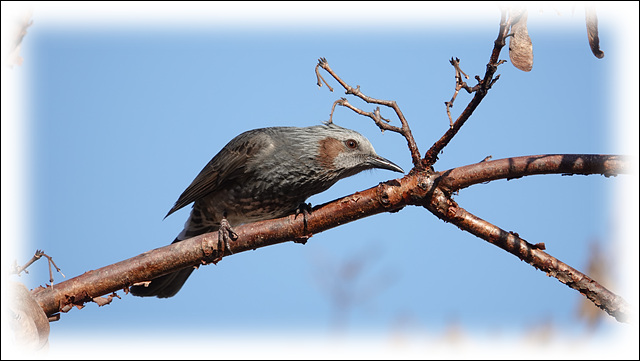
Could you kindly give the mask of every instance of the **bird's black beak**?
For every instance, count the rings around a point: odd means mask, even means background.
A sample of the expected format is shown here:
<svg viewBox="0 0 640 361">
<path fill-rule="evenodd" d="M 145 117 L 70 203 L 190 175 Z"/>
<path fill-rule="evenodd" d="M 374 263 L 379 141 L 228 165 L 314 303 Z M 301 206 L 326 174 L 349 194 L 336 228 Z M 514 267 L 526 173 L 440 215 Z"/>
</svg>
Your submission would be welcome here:
<svg viewBox="0 0 640 361">
<path fill-rule="evenodd" d="M 369 164 L 373 166 L 375 168 L 385 169 L 402 173 L 404 174 L 404 172 L 402 168 L 389 160 L 379 156 L 374 156 L 369 159 Z"/>
</svg>

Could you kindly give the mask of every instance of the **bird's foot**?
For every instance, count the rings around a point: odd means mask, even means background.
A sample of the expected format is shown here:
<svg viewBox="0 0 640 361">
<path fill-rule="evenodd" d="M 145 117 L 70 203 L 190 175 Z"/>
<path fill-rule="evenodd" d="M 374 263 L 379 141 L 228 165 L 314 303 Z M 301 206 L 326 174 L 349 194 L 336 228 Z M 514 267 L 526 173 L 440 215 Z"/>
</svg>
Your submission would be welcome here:
<svg viewBox="0 0 640 361">
<path fill-rule="evenodd" d="M 306 203 L 302 202 L 298 207 L 295 212 L 295 216 L 294 219 L 296 219 L 298 215 L 302 214 L 303 215 L 303 219 L 304 229 L 306 233 L 307 231 L 307 218 L 310 214 L 312 212 L 312 208 L 311 203 Z"/>
<path fill-rule="evenodd" d="M 219 256 L 215 263 L 220 260 L 221 260 L 226 250 L 231 254 L 234 254 L 230 247 L 229 241 L 237 241 L 238 237 L 237 233 L 232 229 L 226 217 L 221 220 L 219 229 L 218 230 L 218 242 Z"/>
</svg>

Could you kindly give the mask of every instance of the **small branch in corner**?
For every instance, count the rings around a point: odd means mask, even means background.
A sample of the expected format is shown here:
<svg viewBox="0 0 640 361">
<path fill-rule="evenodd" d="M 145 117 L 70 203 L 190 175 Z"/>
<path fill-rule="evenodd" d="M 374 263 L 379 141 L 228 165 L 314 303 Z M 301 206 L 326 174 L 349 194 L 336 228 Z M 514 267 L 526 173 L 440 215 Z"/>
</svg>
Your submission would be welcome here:
<svg viewBox="0 0 640 361">
<path fill-rule="evenodd" d="M 10 273 L 14 273 L 18 275 L 23 272 L 28 273 L 27 268 L 32 264 L 39 259 L 44 256 L 48 261 L 49 275 L 50 276 L 49 281 L 52 285 L 54 280 L 53 278 L 53 274 L 51 266 L 55 267 L 56 271 L 61 274 L 63 278 L 66 278 L 64 274 L 62 273 L 60 268 L 56 265 L 51 256 L 47 255 L 41 250 L 36 250 L 34 256 L 24 265 L 20 267 L 15 266 L 13 271 Z"/>
</svg>

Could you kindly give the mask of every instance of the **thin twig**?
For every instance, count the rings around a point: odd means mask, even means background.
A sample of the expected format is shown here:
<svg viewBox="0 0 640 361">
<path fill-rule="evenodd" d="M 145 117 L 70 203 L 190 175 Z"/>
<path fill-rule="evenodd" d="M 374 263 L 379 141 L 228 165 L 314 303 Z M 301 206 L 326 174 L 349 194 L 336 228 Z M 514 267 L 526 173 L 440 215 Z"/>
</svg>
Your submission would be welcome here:
<svg viewBox="0 0 640 361">
<path fill-rule="evenodd" d="M 51 269 L 51 265 L 53 265 L 55 268 L 57 272 L 61 274 L 63 278 L 67 278 L 66 277 L 61 271 L 60 268 L 56 265 L 51 256 L 48 255 L 43 253 L 42 255 L 48 259 L 49 271 L 50 278 L 50 282 L 52 285 L 54 280 L 53 278 L 53 274 Z"/>
<path fill-rule="evenodd" d="M 16 267 L 12 272 L 18 275 L 23 272 L 28 273 L 27 268 L 36 261 L 41 258 L 44 253 L 42 250 L 36 250 L 36 251 L 33 257 L 24 265 L 20 267 Z"/>
<path fill-rule="evenodd" d="M 329 91 L 333 92 L 333 89 L 326 81 L 321 75 L 319 71 L 320 63 L 318 63 L 315 68 L 315 72 L 317 77 L 317 83 L 318 87 L 322 87 L 322 83 L 324 82 L 329 90 Z"/>
<path fill-rule="evenodd" d="M 333 122 L 332 118 L 335 110 L 336 105 L 341 104 L 339 105 L 343 105 L 343 101 L 344 103 L 346 100 L 346 98 L 342 98 L 338 100 L 337 100 L 333 103 L 329 119 L 328 123 L 332 123 Z"/>
<path fill-rule="evenodd" d="M 453 138 L 475 110 L 489 90 L 499 78 L 499 76 L 493 77 L 499 65 L 503 64 L 505 61 L 499 59 L 500 52 L 505 45 L 505 40 L 510 26 L 507 20 L 507 10 L 503 8 L 501 16 L 500 27 L 498 36 L 494 43 L 494 47 L 487 66 L 484 78 L 475 77 L 478 82 L 476 86 L 468 88 L 462 85 L 456 80 L 457 83 L 456 87 L 459 85 L 466 90 L 474 93 L 474 96 L 455 122 L 450 123 L 450 127 L 440 139 L 434 143 L 430 149 L 426 152 L 423 162 L 426 167 L 430 167 L 438 160 L 438 155 Z M 460 70 L 455 63 L 451 63 L 456 67 L 456 72 Z M 452 121 L 450 116 L 450 122 Z"/>
<path fill-rule="evenodd" d="M 52 264 L 58 273 L 59 273 L 65 278 L 65 276 L 57 266 L 53 260 L 52 257 L 46 254 L 41 250 L 36 250 L 34 256 L 24 265 L 20 267 L 17 267 L 11 272 L 19 275 L 19 274 L 23 272 L 28 273 L 27 268 L 32 264 L 43 256 L 47 258 L 50 278 L 50 284 L 53 284 L 54 279 L 53 278 L 53 273 L 51 267 Z"/>
<path fill-rule="evenodd" d="M 345 93 L 358 97 L 368 103 L 383 105 L 393 109 L 401 122 L 402 127 L 397 127 L 386 124 L 390 121 L 380 116 L 380 108 L 378 107 L 372 112 L 365 112 L 353 106 L 344 98 L 335 102 L 333 106 L 340 105 L 347 107 L 359 114 L 373 119 L 375 123 L 382 131 L 389 130 L 403 135 L 407 141 L 414 166 L 419 169 L 423 169 L 421 158 L 417 145 L 413 137 L 408 123 L 399 107 L 395 101 L 375 99 L 365 95 L 360 91 L 360 87 L 353 88 L 341 79 L 330 67 L 325 58 L 320 58 L 316 67 L 316 73 L 318 77 L 318 84 L 321 84 L 320 79 L 328 85 L 324 79 L 320 75 L 318 69 L 320 67 L 326 71 L 345 89 Z M 331 114 L 333 114 L 333 108 Z"/>
<path fill-rule="evenodd" d="M 468 86 L 465 81 L 462 80 L 462 76 L 469 80 L 469 76 L 459 67 L 460 59 L 458 58 L 451 58 L 450 63 L 454 67 L 455 73 L 456 84 L 455 88 L 454 93 L 450 101 L 446 102 L 445 103 L 447 113 L 450 123 L 450 128 L 454 127 L 450 109 L 453 107 L 453 104 L 460 90 L 461 89 L 465 89 L 468 93 L 472 93 L 475 89 Z"/>
</svg>

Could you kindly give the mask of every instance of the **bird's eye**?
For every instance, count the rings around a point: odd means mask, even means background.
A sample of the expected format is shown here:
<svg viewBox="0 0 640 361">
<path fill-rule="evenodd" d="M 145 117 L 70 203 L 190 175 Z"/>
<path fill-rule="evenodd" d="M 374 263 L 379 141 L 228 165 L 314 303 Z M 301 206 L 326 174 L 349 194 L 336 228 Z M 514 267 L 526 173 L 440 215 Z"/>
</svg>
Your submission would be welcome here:
<svg viewBox="0 0 640 361">
<path fill-rule="evenodd" d="M 347 147 L 351 149 L 356 149 L 358 144 L 354 139 L 349 139 L 344 142 Z"/>
</svg>

